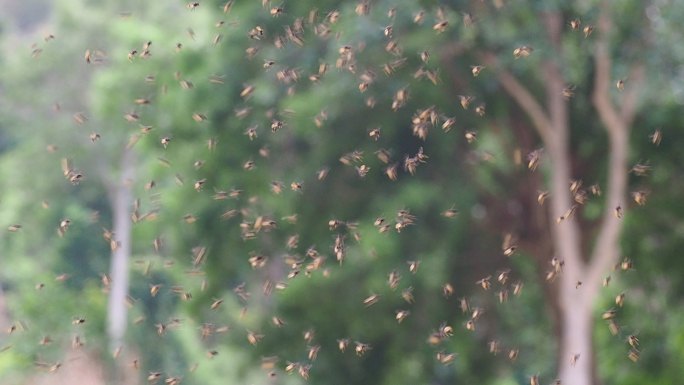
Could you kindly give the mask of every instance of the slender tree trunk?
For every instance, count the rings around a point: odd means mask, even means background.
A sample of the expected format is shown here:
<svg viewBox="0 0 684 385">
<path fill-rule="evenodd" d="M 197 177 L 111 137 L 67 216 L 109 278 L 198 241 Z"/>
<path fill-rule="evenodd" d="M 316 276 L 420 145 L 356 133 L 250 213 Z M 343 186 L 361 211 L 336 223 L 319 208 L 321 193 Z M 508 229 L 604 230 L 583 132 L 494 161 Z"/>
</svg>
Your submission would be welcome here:
<svg viewBox="0 0 684 385">
<path fill-rule="evenodd" d="M 107 330 L 110 349 L 114 350 L 122 347 L 127 324 L 127 299 L 129 283 L 129 263 L 131 252 L 131 238 L 132 226 L 131 215 L 132 195 L 130 186 L 133 178 L 133 155 L 131 150 L 124 150 L 121 160 L 121 178 L 110 186 L 110 199 L 112 208 L 114 240 L 119 244 L 112 253 L 110 268 L 111 285 L 109 295 L 107 323 Z"/>
<path fill-rule="evenodd" d="M 609 138 L 609 150 L 607 174 L 607 190 L 602 223 L 596 238 L 596 244 L 589 257 L 583 255 L 581 234 L 578 223 L 568 212 L 575 203 L 569 188 L 572 177 L 567 104 L 562 94 L 565 83 L 557 61 L 550 59 L 543 64 L 546 89 L 545 106 L 511 73 L 500 67 L 497 75 L 503 87 L 527 114 L 541 138 L 549 155 L 551 200 L 550 220 L 553 244 L 556 255 L 564 264 L 563 272 L 560 276 L 557 301 L 560 308 L 558 371 L 562 384 L 581 385 L 593 385 L 594 379 L 593 331 L 594 319 L 592 315 L 603 277 L 619 259 L 619 237 L 623 222 L 613 213 L 619 205 L 624 209 L 626 204 L 629 128 L 637 111 L 638 91 L 644 75 L 643 65 L 635 64 L 630 75 L 631 85 L 624 90 L 619 107 L 611 98 L 612 68 L 609 46 L 612 20 L 609 1 L 603 1 L 600 6 L 600 15 L 598 25 L 598 37 L 595 47 L 595 77 L 593 103 Z M 542 16 L 551 42 L 556 51 L 558 60 L 562 62 L 563 52 L 561 42 L 563 19 L 559 13 L 549 13 Z M 488 64 L 498 68 L 497 61 L 493 54 L 487 54 L 482 57 Z M 554 223 L 563 216 L 561 222 Z"/>
<path fill-rule="evenodd" d="M 2 285 L 0 282 L 0 326 L 1 330 L 6 330 L 10 325 L 10 317 L 9 312 L 7 306 L 7 302 L 5 292 L 2 287 Z"/>
<path fill-rule="evenodd" d="M 582 288 L 569 288 L 567 284 L 561 284 L 563 287 L 559 294 L 559 302 L 561 306 L 561 330 L 559 356 L 559 377 L 563 384 L 584 385 L 593 385 L 593 345 L 592 341 L 594 320 L 592 313 L 594 305 L 594 297 L 590 295 Z M 571 277 L 565 276 L 561 280 L 570 281 Z"/>
</svg>

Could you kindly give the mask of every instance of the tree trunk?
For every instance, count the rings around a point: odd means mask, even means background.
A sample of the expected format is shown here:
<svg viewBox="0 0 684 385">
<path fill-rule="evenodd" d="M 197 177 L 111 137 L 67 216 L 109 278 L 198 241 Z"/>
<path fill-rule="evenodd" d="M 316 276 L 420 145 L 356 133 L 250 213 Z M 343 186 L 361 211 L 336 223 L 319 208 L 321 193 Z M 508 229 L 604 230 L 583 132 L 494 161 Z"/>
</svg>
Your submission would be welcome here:
<svg viewBox="0 0 684 385">
<path fill-rule="evenodd" d="M 528 115 L 548 151 L 550 162 L 550 174 L 551 203 L 550 218 L 552 237 L 556 257 L 564 263 L 563 271 L 560 277 L 557 298 L 560 309 L 558 371 L 562 384 L 579 385 L 592 385 L 594 381 L 593 332 L 593 311 L 603 277 L 619 259 L 619 237 L 623 222 L 613 213 L 617 206 L 626 206 L 628 148 L 629 144 L 629 129 L 637 109 L 638 93 L 644 74 L 643 65 L 635 64 L 630 74 L 631 86 L 623 92 L 619 108 L 611 99 L 612 67 L 609 46 L 612 23 L 609 1 L 603 1 L 600 5 L 600 14 L 598 24 L 598 38 L 595 45 L 595 75 L 592 101 L 609 137 L 609 153 L 607 173 L 607 190 L 601 227 L 596 237 L 596 243 L 589 258 L 584 258 L 582 248 L 582 236 L 578 223 L 569 210 L 575 203 L 569 188 L 572 178 L 567 101 L 562 95 L 565 84 L 557 59 L 562 62 L 563 52 L 561 42 L 563 19 L 559 13 L 546 13 L 542 18 L 549 34 L 549 39 L 558 56 L 543 63 L 546 89 L 546 107 L 509 71 L 499 67 L 498 76 L 503 87 Z M 483 55 L 484 60 L 493 67 L 498 67 L 494 54 Z"/>
<path fill-rule="evenodd" d="M 1 283 L 0 284 L 0 326 L 1 330 L 7 330 L 10 325 L 10 317 L 9 312 L 7 307 L 7 303 L 6 296 Z"/>
<path fill-rule="evenodd" d="M 130 187 L 133 174 L 133 155 L 130 150 L 124 150 L 121 160 L 121 175 L 120 180 L 110 186 L 110 200 L 112 208 L 113 222 L 113 232 L 117 246 L 112 252 L 112 257 L 110 267 L 110 276 L 111 282 L 108 305 L 107 328 L 110 349 L 113 351 L 122 347 L 127 324 L 127 299 L 129 283 L 129 263 L 131 252 L 131 238 L 132 226 L 131 215 L 132 195 Z"/>
<path fill-rule="evenodd" d="M 559 301 L 561 308 L 561 331 L 559 351 L 559 378 L 563 384 L 582 385 L 593 385 L 593 345 L 592 341 L 594 320 L 592 314 L 595 297 L 586 292 L 582 287 L 575 289 L 573 282 L 566 284 L 560 283 L 564 287 L 559 292 Z M 565 281 L 572 281 L 568 275 L 560 278 Z"/>
</svg>

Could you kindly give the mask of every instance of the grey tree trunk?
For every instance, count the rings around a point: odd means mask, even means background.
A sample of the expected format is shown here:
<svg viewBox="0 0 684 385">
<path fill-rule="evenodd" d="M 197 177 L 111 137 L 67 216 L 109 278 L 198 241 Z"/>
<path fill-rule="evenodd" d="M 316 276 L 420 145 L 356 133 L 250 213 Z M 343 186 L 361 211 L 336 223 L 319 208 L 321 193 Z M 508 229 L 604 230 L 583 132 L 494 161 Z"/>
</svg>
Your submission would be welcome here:
<svg viewBox="0 0 684 385">
<path fill-rule="evenodd" d="M 110 349 L 113 351 L 122 347 L 127 325 L 127 300 L 129 284 L 129 263 L 131 252 L 132 223 L 131 216 L 132 199 L 131 185 L 134 173 L 133 156 L 132 151 L 128 149 L 123 152 L 121 160 L 121 175 L 119 180 L 109 186 L 110 197 L 113 219 L 113 227 L 114 239 L 117 243 L 117 247 L 112 252 L 110 268 L 110 276 L 111 282 L 109 294 L 107 322 L 107 330 Z"/>
<path fill-rule="evenodd" d="M 581 385 L 595 384 L 594 371 L 593 333 L 594 323 L 593 313 L 603 278 L 619 260 L 619 238 L 622 222 L 614 213 L 617 206 L 626 207 L 628 174 L 627 163 L 628 156 L 629 129 L 637 109 L 638 92 L 644 73 L 642 64 L 635 64 L 629 78 L 631 84 L 620 96 L 619 107 L 611 98 L 613 79 L 609 46 L 611 26 L 610 2 L 604 1 L 601 5 L 594 56 L 595 76 L 593 103 L 609 138 L 608 181 L 602 222 L 598 234 L 582 234 L 576 219 L 566 213 L 576 204 L 569 189 L 572 178 L 567 100 L 562 96 L 565 85 L 560 66 L 563 60 L 561 37 L 564 21 L 560 13 L 546 13 L 543 18 L 551 43 L 557 55 L 543 64 L 544 81 L 546 86 L 545 106 L 511 73 L 497 65 L 496 57 L 491 54 L 483 56 L 488 65 L 497 68 L 499 81 L 503 87 L 527 114 L 543 142 L 549 158 L 551 201 L 550 219 L 553 245 L 557 257 L 564 262 L 556 299 L 560 310 L 558 371 L 562 384 Z M 596 238 L 595 246 L 590 255 L 584 255 L 582 248 L 582 235 Z"/>
</svg>

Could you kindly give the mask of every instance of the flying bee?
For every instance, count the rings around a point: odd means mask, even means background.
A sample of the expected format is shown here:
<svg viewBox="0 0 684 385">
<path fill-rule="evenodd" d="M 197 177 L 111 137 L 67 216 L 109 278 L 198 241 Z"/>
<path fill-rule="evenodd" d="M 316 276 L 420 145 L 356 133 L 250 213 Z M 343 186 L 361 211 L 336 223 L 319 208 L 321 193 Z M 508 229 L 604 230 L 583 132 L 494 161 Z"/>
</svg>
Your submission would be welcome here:
<svg viewBox="0 0 684 385">
<path fill-rule="evenodd" d="M 471 331 L 475 331 L 475 324 L 474 320 L 468 320 L 467 322 L 466 320 L 465 326 L 466 330 Z"/>
<path fill-rule="evenodd" d="M 640 176 L 646 176 L 652 167 L 647 164 L 643 164 L 639 163 L 635 165 L 634 165 L 630 171 L 634 173 L 635 175 Z"/>
<path fill-rule="evenodd" d="M 413 18 L 413 22 L 416 24 L 422 24 L 424 20 L 425 14 L 425 13 L 422 9 L 415 14 Z"/>
<path fill-rule="evenodd" d="M 124 119 L 129 122 L 135 122 L 139 121 L 140 117 L 137 113 L 133 112 L 129 113 L 127 113 L 124 115 Z"/>
<path fill-rule="evenodd" d="M 303 189 L 303 184 L 300 182 L 293 181 L 290 186 L 292 191 L 299 192 L 301 192 Z"/>
<path fill-rule="evenodd" d="M 271 16 L 276 17 L 282 15 L 284 12 L 284 8 L 282 7 L 274 7 L 270 9 L 270 12 Z"/>
<path fill-rule="evenodd" d="M 445 365 L 447 365 L 454 361 L 456 357 L 456 353 L 448 353 L 438 352 L 436 355 L 436 359 L 441 363 Z"/>
<path fill-rule="evenodd" d="M 251 39 L 260 40 L 265 35 L 265 31 L 262 27 L 257 25 L 258 26 L 256 26 L 250 30 L 248 34 Z"/>
<path fill-rule="evenodd" d="M 362 356 L 367 352 L 372 349 L 371 345 L 355 341 L 356 346 L 355 347 L 355 351 L 358 356 Z"/>
<path fill-rule="evenodd" d="M 625 80 L 623 79 L 619 79 L 616 83 L 616 87 L 618 90 L 619 91 L 623 91 L 625 87 Z"/>
<path fill-rule="evenodd" d="M 274 119 L 273 119 L 271 123 L 271 129 L 273 133 L 277 132 L 279 130 L 283 127 L 284 127 L 284 122 L 280 120 Z"/>
<path fill-rule="evenodd" d="M 377 141 L 380 137 L 380 128 L 378 127 L 376 128 L 375 128 L 370 131 L 369 132 L 369 137 L 374 140 Z"/>
<path fill-rule="evenodd" d="M 160 141 L 164 148 L 165 150 L 171 141 L 171 138 L 167 136 L 165 137 L 163 137 Z"/>
<path fill-rule="evenodd" d="M 161 284 L 156 284 L 154 285 L 150 285 L 150 293 L 152 297 L 156 297 L 156 296 L 159 292 L 162 286 Z"/>
<path fill-rule="evenodd" d="M 573 354 L 570 361 L 570 364 L 573 368 L 575 366 L 580 357 L 580 354 L 578 353 L 574 354 Z"/>
<path fill-rule="evenodd" d="M 511 349 L 510 351 L 509 349 L 508 356 L 509 360 L 514 361 L 516 360 L 519 354 L 519 350 L 517 349 Z"/>
<path fill-rule="evenodd" d="M 636 363 L 639 359 L 640 358 L 640 354 L 638 350 L 632 349 L 631 348 L 629 354 L 628 352 L 628 357 L 631 361 Z"/>
<path fill-rule="evenodd" d="M 456 119 L 452 117 L 446 119 L 445 120 L 442 125 L 442 128 L 444 132 L 449 132 L 456 122 Z"/>
<path fill-rule="evenodd" d="M 619 219 L 621 219 L 623 216 L 624 215 L 623 210 L 621 207 L 621 206 L 618 205 L 614 210 L 615 217 Z"/>
<path fill-rule="evenodd" d="M 403 290 L 401 295 L 402 297 L 407 303 L 412 304 L 415 300 L 413 294 L 413 288 L 411 287 L 406 288 L 408 289 Z"/>
<path fill-rule="evenodd" d="M 470 306 L 469 302 L 467 298 L 464 297 L 459 300 L 459 302 L 460 308 L 463 313 L 465 313 L 469 312 L 470 308 Z"/>
<path fill-rule="evenodd" d="M 625 257 L 621 262 L 620 264 L 620 268 L 624 271 L 630 270 L 634 268 L 633 262 L 629 258 Z"/>
<path fill-rule="evenodd" d="M 223 302 L 223 299 L 214 299 L 211 305 L 210 304 L 210 309 L 212 310 L 216 310 L 220 307 Z"/>
<path fill-rule="evenodd" d="M 569 25 L 573 31 L 578 31 L 581 25 L 581 21 L 579 18 L 575 18 L 577 19 L 574 19 L 569 22 Z"/>
<path fill-rule="evenodd" d="M 398 323 L 400 323 L 406 318 L 410 315 L 410 311 L 406 310 L 397 310 L 396 312 L 395 319 L 396 319 Z"/>
<path fill-rule="evenodd" d="M 462 108 L 466 110 L 468 109 L 471 102 L 474 98 L 475 97 L 470 96 L 458 95 Z M 477 76 L 474 72 L 472 73 L 476 76 Z M 478 73 L 479 75 L 479 70 Z"/>
<path fill-rule="evenodd" d="M 437 31 L 437 33 L 441 33 L 445 31 L 447 28 L 449 24 L 447 20 L 442 20 L 433 25 L 433 30 Z"/>
<path fill-rule="evenodd" d="M 611 309 L 602 313 L 602 319 L 605 320 L 611 320 L 615 318 L 617 314 L 617 312 L 615 309 Z"/>
<path fill-rule="evenodd" d="M 588 38 L 592 33 L 594 29 L 594 27 L 590 25 L 588 25 L 583 28 L 583 31 L 585 38 Z"/>
<path fill-rule="evenodd" d="M 442 212 L 441 215 L 446 218 L 451 219 L 456 217 L 459 213 L 459 211 L 452 206 L 452 207 Z"/>
<path fill-rule="evenodd" d="M 467 143 L 471 144 L 472 143 L 477 139 L 477 133 L 474 131 L 466 131 L 464 135 L 465 139 L 466 139 Z"/>
<path fill-rule="evenodd" d="M 187 8 L 191 10 L 195 10 L 201 4 L 198 2 L 191 2 L 187 4 Z"/>
<path fill-rule="evenodd" d="M 474 308 L 472 312 L 471 317 L 472 320 L 476 320 L 479 319 L 482 314 L 484 314 L 484 309 L 477 307 L 475 308 Z"/>
<path fill-rule="evenodd" d="M 313 340 L 315 336 L 315 331 L 312 329 L 308 329 L 303 333 L 304 341 L 310 344 Z"/>
<path fill-rule="evenodd" d="M 384 170 L 386 175 L 390 180 L 395 181 L 397 180 L 397 164 L 394 164 L 389 166 Z"/>
<path fill-rule="evenodd" d="M 350 342 L 350 340 L 348 339 L 339 339 L 337 340 L 338 344 L 338 348 L 341 352 L 345 352 L 346 349 Z"/>
<path fill-rule="evenodd" d="M 496 340 L 492 340 L 488 342 L 489 352 L 495 355 L 499 353 L 500 349 L 499 342 Z"/>
<path fill-rule="evenodd" d="M 312 346 L 309 346 L 307 355 L 309 360 L 311 361 L 315 361 L 317 357 L 318 353 L 320 349 L 320 345 L 316 345 Z"/>
<path fill-rule="evenodd" d="M 659 145 L 662 139 L 662 133 L 660 129 L 656 129 L 649 137 L 651 140 L 651 142 L 657 146 Z"/>
<path fill-rule="evenodd" d="M 535 171 L 540 163 L 541 157 L 543 153 L 543 149 L 540 148 L 535 150 L 531 152 L 527 155 L 528 165 L 528 169 L 532 170 L 530 171 Z"/>
<path fill-rule="evenodd" d="M 320 181 L 324 180 L 327 177 L 329 170 L 328 168 L 323 168 L 319 170 L 318 170 L 316 174 L 317 179 Z"/>
<path fill-rule="evenodd" d="M 200 191 L 202 191 L 203 187 L 206 182 L 206 179 L 201 179 L 197 181 L 196 181 L 194 185 L 194 189 L 199 192 Z"/>
<path fill-rule="evenodd" d="M 420 261 L 407 261 L 407 263 L 409 267 L 409 271 L 414 274 L 416 274 L 418 270 L 420 263 Z"/>
<path fill-rule="evenodd" d="M 67 158 L 63 158 L 61 161 L 61 165 L 63 173 L 66 178 L 70 182 L 74 185 L 78 185 L 83 178 L 83 174 L 75 170 L 72 165 L 71 160 Z"/>
<path fill-rule="evenodd" d="M 300 363 L 296 362 L 287 362 L 287 363 L 284 369 L 286 373 L 291 373 L 298 369 L 301 365 Z"/>
<path fill-rule="evenodd" d="M 523 45 L 514 49 L 513 54 L 513 55 L 515 59 L 528 57 L 533 51 L 533 48 L 528 46 Z"/>
<path fill-rule="evenodd" d="M 476 284 L 481 286 L 484 290 L 488 290 L 491 286 L 491 281 L 490 283 L 491 276 L 487 276 L 487 277 L 481 279 L 476 282 Z"/>
<path fill-rule="evenodd" d="M 473 66 L 471 64 L 471 72 L 474 77 L 477 77 L 486 67 L 481 65 L 477 65 Z"/>
<path fill-rule="evenodd" d="M 364 299 L 363 304 L 367 307 L 369 307 L 377 303 L 380 298 L 380 296 L 376 294 L 373 294 L 368 297 Z"/>
<path fill-rule="evenodd" d="M 272 322 L 276 327 L 280 328 L 286 325 L 285 321 L 280 318 L 276 316 L 273 316 L 272 318 Z"/>
<path fill-rule="evenodd" d="M 263 268 L 266 264 L 268 260 L 268 258 L 264 256 L 258 255 L 256 255 L 249 258 L 248 261 L 250 265 L 253 269 L 258 269 Z"/>
<path fill-rule="evenodd" d="M 482 117 L 484 116 L 486 112 L 486 108 L 484 104 L 481 104 L 475 108 L 475 112 L 478 116 Z"/>
<path fill-rule="evenodd" d="M 562 91 L 562 95 L 567 101 L 567 99 L 571 99 L 575 94 L 575 88 L 577 88 L 573 85 L 567 85 Z"/>
<path fill-rule="evenodd" d="M 557 218 L 557 223 L 560 223 L 565 220 L 570 218 L 575 212 L 577 209 L 578 205 L 574 204 L 576 205 L 573 205 L 561 216 Z"/>
<path fill-rule="evenodd" d="M 63 237 L 67 231 L 71 223 L 72 222 L 68 219 L 63 219 L 60 223 L 58 229 L 58 234 L 61 236 L 59 237 Z"/>
<path fill-rule="evenodd" d="M 641 206 L 645 205 L 647 198 L 648 193 L 644 191 L 636 191 L 631 193 L 634 200 L 637 204 Z"/>
<path fill-rule="evenodd" d="M 625 295 L 625 293 L 619 293 L 615 298 L 615 302 L 617 306 L 622 307 L 624 303 Z"/>
<path fill-rule="evenodd" d="M 264 335 L 253 332 L 248 330 L 247 334 L 247 338 L 248 342 L 252 345 L 257 345 L 262 338 L 263 340 Z"/>
<path fill-rule="evenodd" d="M 637 336 L 635 335 L 629 335 L 627 339 L 628 344 L 635 350 L 638 350 L 639 344 L 639 340 Z"/>
<path fill-rule="evenodd" d="M 497 292 L 497 296 L 500 304 L 508 301 L 508 290 L 501 290 Z"/>
<path fill-rule="evenodd" d="M 443 295 L 447 298 L 449 298 L 454 293 L 454 289 L 452 285 L 449 283 L 447 283 L 443 285 L 442 289 Z"/>
<path fill-rule="evenodd" d="M 375 152 L 375 153 L 377 157 L 382 163 L 387 164 L 388 164 L 391 158 L 389 151 L 385 149 L 381 149 Z"/>
<path fill-rule="evenodd" d="M 453 336 L 453 328 L 447 324 L 446 323 L 442 323 L 439 328 L 438 331 L 439 334 L 442 338 L 449 337 Z"/>
<path fill-rule="evenodd" d="M 199 113 L 194 113 L 192 114 L 192 118 L 195 122 L 199 122 L 198 123 L 206 121 L 208 119 L 206 115 Z"/>
<path fill-rule="evenodd" d="M 368 14 L 370 10 L 370 5 L 368 1 L 361 1 L 356 5 L 355 9 L 355 13 L 360 16 Z"/>
<path fill-rule="evenodd" d="M 530 377 L 530 385 L 539 385 L 539 380 L 538 375 L 534 375 Z"/>
<path fill-rule="evenodd" d="M 252 160 L 247 160 L 243 165 L 243 169 L 249 171 L 254 170 L 256 166 L 256 163 Z"/>
<path fill-rule="evenodd" d="M 255 88 L 254 86 L 248 84 L 244 86 L 242 92 L 241 90 L 240 97 L 243 97 L 241 98 L 246 99 L 250 97 L 253 92 L 254 92 Z"/>
<path fill-rule="evenodd" d="M 504 237 L 504 239 L 501 247 L 502 247 L 503 254 L 508 257 L 512 256 L 515 252 L 517 248 L 515 237 L 510 233 L 507 233 Z"/>
<path fill-rule="evenodd" d="M 409 94 L 408 90 L 406 88 L 402 88 L 395 93 L 392 104 L 392 110 L 395 111 L 404 106 L 407 100 L 408 100 Z"/>
</svg>

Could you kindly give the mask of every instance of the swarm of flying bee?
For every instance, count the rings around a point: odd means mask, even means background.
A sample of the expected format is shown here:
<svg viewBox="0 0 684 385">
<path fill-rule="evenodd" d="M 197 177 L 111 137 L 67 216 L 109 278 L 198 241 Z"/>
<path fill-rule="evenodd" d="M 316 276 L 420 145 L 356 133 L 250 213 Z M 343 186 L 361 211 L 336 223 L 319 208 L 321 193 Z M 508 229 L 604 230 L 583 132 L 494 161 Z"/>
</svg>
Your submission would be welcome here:
<svg viewBox="0 0 684 385">
<path fill-rule="evenodd" d="M 155 318 L 142 314 L 131 317 L 130 327 L 143 329 L 157 341 L 168 339 L 181 328 L 193 328 L 205 351 L 190 368 L 166 373 L 123 344 L 112 348 L 112 359 L 122 361 L 150 384 L 182 384 L 206 363 L 226 359 L 221 346 L 227 341 L 264 354 L 253 366 L 261 368 L 267 377 L 294 376 L 306 380 L 322 374 L 317 367 L 322 358 L 352 360 L 362 365 L 384 351 L 379 341 L 344 328 L 334 341 L 317 337 L 316 330 L 330 328 L 278 308 L 280 297 L 310 284 L 312 294 L 321 289 L 321 282 L 333 282 L 355 263 L 371 274 L 378 272 L 369 266 L 383 258 L 369 240 L 386 239 L 410 243 L 417 232 L 434 224 L 457 227 L 470 220 L 471 208 L 460 205 L 457 197 L 448 197 L 427 212 L 423 208 L 366 206 L 376 218 L 371 224 L 341 212 L 335 217 L 307 223 L 312 214 L 274 209 L 282 199 L 288 208 L 303 207 L 327 194 L 331 200 L 343 193 L 353 198 L 363 193 L 364 184 L 381 185 L 389 194 L 405 180 L 425 181 L 434 174 L 433 163 L 454 161 L 434 155 L 435 141 L 454 140 L 454 151 L 461 151 L 477 165 L 500 161 L 501 154 L 492 154 L 481 147 L 490 126 L 477 122 L 485 122 L 495 108 L 471 88 L 454 89 L 448 102 L 427 100 L 418 92 L 420 83 L 443 88 L 450 75 L 464 78 L 463 82 L 492 82 L 501 68 L 489 61 L 458 62 L 448 69 L 437 45 L 413 52 L 404 47 L 408 33 L 426 30 L 441 44 L 463 30 L 475 31 L 481 18 L 476 13 L 451 11 L 443 7 L 412 12 L 399 6 L 384 9 L 375 2 L 359 0 L 353 8 L 300 10 L 294 3 L 264 1 L 256 22 L 234 16 L 238 0 L 230 0 L 217 8 L 207 1 L 186 2 L 183 10 L 190 21 L 208 13 L 215 19 L 210 26 L 180 26 L 175 43 L 168 48 L 145 38 L 125 52 L 110 52 L 104 47 L 84 47 L 78 62 L 92 72 L 121 61 L 131 68 L 152 68 L 144 64 L 166 54 L 182 55 L 202 48 L 208 56 L 230 42 L 240 42 L 240 57 L 257 73 L 252 80 L 229 72 L 200 74 L 189 69 L 161 68 L 140 78 L 140 93 L 121 109 L 118 124 L 128 128 L 124 151 L 137 154 L 128 163 L 144 157 L 143 148 L 153 154 L 155 172 L 122 172 L 108 181 L 110 200 L 118 187 L 144 196 L 131 198 L 126 219 L 155 236 L 144 242 L 148 247 L 131 261 L 132 277 L 146 292 L 124 297 L 127 307 L 140 309 L 142 303 L 178 303 L 196 308 L 197 319 Z M 435 363 L 453 371 L 461 358 L 453 341 L 457 338 L 473 338 L 496 359 L 513 365 L 528 354 L 514 338 L 498 335 L 487 318 L 524 295 L 522 274 L 515 270 L 515 259 L 531 252 L 523 230 L 512 225 L 501 232 L 501 244 L 490 251 L 500 259 L 496 267 L 478 271 L 479 276 L 464 284 L 443 277 L 431 289 L 417 283 L 437 273 L 427 255 L 401 255 L 401 264 L 382 272 L 382 283 L 370 291 L 342 288 L 328 301 L 348 304 L 340 311 L 357 313 L 359 317 L 385 315 L 394 330 L 410 330 L 428 348 Z M 359 101 L 356 117 L 336 117 L 339 106 L 328 106 L 313 113 L 294 102 L 263 107 L 267 99 L 297 100 L 299 89 L 331 87 L 333 77 L 346 76 Z M 171 124 L 149 120 L 151 110 L 171 107 L 165 99 L 172 88 L 187 97 L 224 93 L 232 95 L 236 103 L 218 114 L 209 106 L 193 105 L 188 115 Z M 601 186 L 569 179 L 566 191 L 538 191 L 528 197 L 545 211 L 553 194 L 568 194 L 567 210 L 550 225 L 559 226 L 576 217 L 591 200 L 601 198 Z M 88 160 L 49 144 L 48 153 L 57 153 L 66 187 L 76 191 L 97 183 L 102 168 L 92 168 Z M 102 228 L 105 245 L 114 254 L 130 246 L 119 228 L 93 215 L 90 225 L 81 217 L 61 217 L 53 226 L 64 243 L 83 225 Z M 333 143 L 303 144 L 299 132 L 347 130 L 338 120 L 353 119 L 354 124 L 368 117 L 356 148 L 342 148 Z M 621 309 L 629 304 L 629 295 L 623 292 L 614 297 L 615 307 L 602 311 L 599 322 L 605 322 L 610 332 L 626 342 L 626 358 L 637 363 L 642 346 L 636 332 L 622 329 L 618 321 Z M 106 148 L 116 135 L 94 124 L 94 114 L 78 111 L 68 116 L 90 148 Z M 540 175 L 552 148 L 515 149 L 514 161 L 526 175 Z M 642 187 L 617 202 L 605 202 L 614 218 L 623 221 L 631 211 L 647 204 L 651 191 Z M 218 247 L 222 243 L 197 232 L 200 226 L 211 226 L 240 235 L 226 238 L 252 250 L 240 257 Z M 499 55 L 519 66 L 533 65 L 544 49 L 516 43 Z M 82 350 L 88 346 L 88 317 L 71 313 L 71 349 Z M 544 285 L 553 286 L 567 270 L 566 261 L 550 255 L 540 274 Z M 181 217 L 169 219 L 162 192 L 176 187 L 187 201 Z M 381 19 L 373 37 L 364 41 L 342 28 L 350 19 L 365 23 Z M 442 301 L 451 318 L 428 325 L 421 301 Z M 595 27 L 575 16 L 564 23 L 566 31 L 591 40 Z M 297 354 L 289 356 L 273 348 L 275 338 L 285 335 L 298 335 Z M 73 363 L 67 359 L 46 360 L 39 355 L 34 366 L 48 373 L 56 373 Z M 320 50 L 319 45 L 335 51 L 334 57 L 320 56 L 311 63 L 293 61 L 292 56 Z M 328 163 L 311 165 L 317 171 L 309 173 L 305 152 L 329 149 Z M 55 282 L 36 283 L 37 292 L 68 280 L 78 272 L 57 272 Z M 113 291 L 114 272 L 101 272 L 98 278 L 105 295 Z M 371 115 L 378 109 L 398 117 L 391 125 L 376 124 Z M 628 171 L 641 180 L 651 172 L 649 161 L 640 161 Z M 632 260 L 625 258 L 608 273 L 614 276 L 634 270 Z M 15 321 L 6 332 L 14 336 L 32 327 L 30 320 Z M 219 282 L 215 269 L 229 265 L 241 272 Z M 561 93 L 568 104 L 583 91 L 565 83 Z M 16 237 L 32 231 L 20 223 L 8 223 L 6 229 Z M 180 270 L 188 277 L 180 284 L 163 277 L 166 271 Z M 663 139 L 661 128 L 642 139 L 658 147 Z M 184 240 L 173 239 L 160 222 L 171 221 Z M 629 92 L 630 79 L 614 79 L 619 95 Z M 307 244 L 315 237 L 308 232 L 325 233 L 328 244 Z M 170 254 L 182 242 L 193 243 L 183 256 Z M 34 60 L 45 60 L 47 52 L 36 45 L 31 54 Z M 555 380 L 535 374 L 528 377 L 532 385 Z M 37 343 L 44 350 L 55 338 L 45 334 Z M 579 351 L 571 358 L 572 366 L 589 355 Z M 235 178 L 221 178 L 219 168 L 228 167 Z M 223 123 L 231 136 L 208 129 Z M 505 12 L 504 0 L 493 1 L 497 12 Z M 202 137 L 202 150 L 185 142 Z M 47 36 L 43 44 L 55 44 L 60 34 Z M 584 277 L 572 277 L 580 291 Z M 195 158 L 186 166 L 183 151 Z M 400 130 L 404 143 L 392 142 Z M 198 202 L 216 208 L 203 211 Z M 602 284 L 609 286 L 612 279 L 607 275 Z"/>
</svg>

